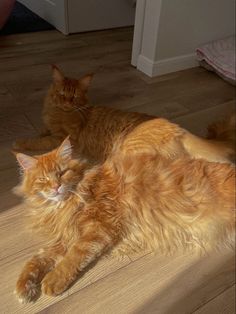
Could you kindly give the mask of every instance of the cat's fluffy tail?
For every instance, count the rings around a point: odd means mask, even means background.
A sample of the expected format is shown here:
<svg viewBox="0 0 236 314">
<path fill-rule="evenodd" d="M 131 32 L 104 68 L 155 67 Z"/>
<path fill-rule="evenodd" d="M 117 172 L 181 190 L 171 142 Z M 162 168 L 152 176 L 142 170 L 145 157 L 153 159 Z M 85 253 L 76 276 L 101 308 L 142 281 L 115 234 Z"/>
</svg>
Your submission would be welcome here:
<svg viewBox="0 0 236 314">
<path fill-rule="evenodd" d="M 235 135 L 236 129 L 236 114 L 231 115 L 231 116 L 213 123 L 208 126 L 208 131 L 207 138 L 210 139 L 215 139 L 221 141 L 223 141 L 235 144 L 236 134 Z"/>
<path fill-rule="evenodd" d="M 189 133 L 186 133 L 183 139 L 183 143 L 185 148 L 190 154 L 190 155 L 198 158 L 202 158 L 206 159 L 210 161 L 215 161 L 222 162 L 235 161 L 236 149 L 236 134 L 235 136 L 236 128 L 236 116 L 234 113 L 231 117 L 215 122 L 208 126 L 208 130 L 207 139 L 201 138 Z"/>
</svg>

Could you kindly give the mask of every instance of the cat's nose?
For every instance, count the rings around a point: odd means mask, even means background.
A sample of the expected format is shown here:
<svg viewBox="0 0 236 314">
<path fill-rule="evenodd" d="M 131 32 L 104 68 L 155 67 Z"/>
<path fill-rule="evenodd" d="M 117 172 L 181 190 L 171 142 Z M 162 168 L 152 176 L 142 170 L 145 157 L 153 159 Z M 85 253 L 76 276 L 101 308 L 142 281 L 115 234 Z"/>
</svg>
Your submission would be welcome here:
<svg viewBox="0 0 236 314">
<path fill-rule="evenodd" d="M 55 184 L 52 186 L 52 190 L 53 189 L 58 192 L 58 191 L 60 187 L 60 185 L 59 184 Z"/>
</svg>

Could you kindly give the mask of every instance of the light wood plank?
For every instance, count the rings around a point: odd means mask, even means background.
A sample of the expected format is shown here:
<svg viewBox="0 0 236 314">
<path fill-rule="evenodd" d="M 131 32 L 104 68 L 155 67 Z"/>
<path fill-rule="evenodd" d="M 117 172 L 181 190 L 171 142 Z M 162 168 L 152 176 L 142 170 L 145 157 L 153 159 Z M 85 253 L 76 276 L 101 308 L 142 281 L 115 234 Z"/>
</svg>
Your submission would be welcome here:
<svg viewBox="0 0 236 314">
<path fill-rule="evenodd" d="M 232 112 L 235 112 L 236 109 L 235 106 L 236 105 L 235 100 L 220 104 L 216 106 L 203 110 L 201 110 L 195 113 L 192 113 L 178 117 L 173 119 L 174 122 L 179 124 L 181 127 L 185 128 L 193 133 L 198 135 L 201 136 L 205 136 L 207 132 L 207 126 L 211 124 L 213 122 L 223 118 Z"/>
<path fill-rule="evenodd" d="M 14 168 L 10 168 L 5 170 L 1 170 L 0 173 L 1 177 L 0 184 L 0 214 L 15 206 L 21 202 L 21 200 L 17 196 L 12 193 L 12 188 L 18 184 L 19 180 L 18 170 L 15 166 Z"/>
<path fill-rule="evenodd" d="M 164 102 L 160 107 L 158 101 L 151 101 L 153 102 L 149 102 L 146 104 L 129 108 L 129 111 L 132 111 L 145 113 L 160 117 L 161 117 L 169 119 L 183 115 L 189 113 L 189 109 L 186 108 L 182 105 L 175 101 L 169 102 Z"/>
<path fill-rule="evenodd" d="M 0 152 L 0 170 L 5 170 L 12 167 L 16 168 L 17 162 L 16 164 L 16 159 L 13 153 L 12 152 L 12 140 L 8 141 L 1 142 L 0 147 L 1 147 Z"/>
<path fill-rule="evenodd" d="M 35 253 L 38 247 L 40 247 L 44 240 L 38 235 L 32 234 L 28 227 L 26 222 L 27 220 L 25 216 L 26 210 L 23 206 L 19 205 L 14 207 L 7 209 L 1 213 L 0 227 L 1 245 L 2 249 L 0 255 L 0 265 L 5 264 L 7 259 L 13 257 L 15 260 L 21 252 L 28 250 L 31 254 Z"/>
<path fill-rule="evenodd" d="M 236 295 L 235 286 L 234 284 L 232 287 L 226 290 L 221 294 L 215 298 L 199 309 L 194 312 L 194 314 L 235 314 L 235 308 L 236 300 L 235 293 Z"/>
<path fill-rule="evenodd" d="M 34 134 L 35 132 L 34 128 L 32 126 L 29 122 L 24 115 L 20 114 L 16 115 L 9 115 L 1 116 L 0 119 L 0 142 L 8 141 L 12 140 L 13 142 L 21 133 L 21 136 L 25 136 L 26 137 Z"/>
<path fill-rule="evenodd" d="M 49 314 L 54 313 L 62 314 L 67 313 L 84 313 L 88 314 L 95 313 L 155 313 L 159 314 L 166 313 L 184 314 L 191 313 L 203 303 L 219 294 L 232 285 L 234 281 L 233 275 L 234 269 L 234 259 L 230 253 L 222 252 L 222 256 L 212 255 L 199 260 L 194 256 L 164 257 L 148 255 L 119 270 L 89 287 L 81 290 L 77 293 L 73 294 L 64 300 L 40 312 Z"/>
<path fill-rule="evenodd" d="M 114 259 L 105 258 L 100 260 L 94 268 L 89 270 L 67 291 L 62 295 L 58 297 L 52 298 L 43 296 L 38 299 L 36 303 L 23 305 L 19 303 L 13 293 L 15 286 L 16 281 L 21 269 L 26 261 L 36 250 L 40 246 L 39 244 L 27 249 L 25 249 L 18 253 L 7 258 L 1 261 L 1 282 L 0 293 L 1 291 L 0 300 L 0 313 L 35 313 L 59 301 L 64 299 L 87 286 L 89 287 L 91 285 L 95 282 L 130 263 L 130 259 L 124 258 L 121 262 Z M 20 241 L 25 240 L 20 233 L 18 240 L 15 244 L 16 248 Z"/>
</svg>

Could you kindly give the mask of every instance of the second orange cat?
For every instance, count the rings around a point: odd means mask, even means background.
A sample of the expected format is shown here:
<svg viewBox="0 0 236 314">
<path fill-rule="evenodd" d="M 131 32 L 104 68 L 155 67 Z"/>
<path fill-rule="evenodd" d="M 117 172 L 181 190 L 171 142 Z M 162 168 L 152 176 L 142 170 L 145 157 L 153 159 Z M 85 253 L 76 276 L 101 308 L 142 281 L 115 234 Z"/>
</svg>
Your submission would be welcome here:
<svg viewBox="0 0 236 314">
<path fill-rule="evenodd" d="M 80 155 L 96 162 L 103 161 L 109 156 L 117 139 L 128 134 L 138 125 L 145 121 L 156 119 L 155 117 L 140 113 L 125 112 L 107 107 L 97 107 L 88 105 L 87 96 L 86 96 L 88 88 L 92 79 L 92 75 L 87 75 L 78 80 L 66 77 L 63 74 L 55 65 L 53 68 L 53 81 L 50 87 L 44 103 L 43 114 L 43 120 L 45 128 L 42 136 L 29 139 L 20 139 L 16 141 L 14 149 L 33 150 L 49 150 L 56 147 L 68 134 L 74 147 Z M 153 143 L 161 152 L 163 148 L 159 145 L 168 144 L 171 157 L 176 154 L 176 147 L 181 148 L 184 154 L 197 158 L 203 158 L 212 161 L 228 161 L 234 153 L 234 149 L 225 142 L 228 138 L 224 138 L 208 140 L 198 137 L 164 119 L 160 119 L 160 123 L 156 123 L 155 138 L 153 136 Z"/>
</svg>

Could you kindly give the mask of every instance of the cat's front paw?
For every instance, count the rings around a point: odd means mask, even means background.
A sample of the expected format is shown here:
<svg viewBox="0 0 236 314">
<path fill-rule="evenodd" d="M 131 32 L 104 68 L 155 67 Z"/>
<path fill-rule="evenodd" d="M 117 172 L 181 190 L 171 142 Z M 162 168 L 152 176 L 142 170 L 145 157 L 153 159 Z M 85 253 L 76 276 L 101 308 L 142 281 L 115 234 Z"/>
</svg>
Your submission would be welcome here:
<svg viewBox="0 0 236 314">
<path fill-rule="evenodd" d="M 19 139 L 15 141 L 12 146 L 14 150 L 23 150 L 27 148 L 26 145 L 26 140 L 24 139 Z"/>
<path fill-rule="evenodd" d="M 19 278 L 18 282 L 17 280 L 16 288 L 14 292 L 18 299 L 20 303 L 26 304 L 24 303 L 34 302 L 38 297 L 40 293 L 40 288 L 38 284 L 31 279 L 29 278 L 25 278 L 23 279 Z"/>
<path fill-rule="evenodd" d="M 56 296 L 61 294 L 67 289 L 68 285 L 68 283 L 65 277 L 61 274 L 57 273 L 57 271 L 55 270 L 53 270 L 46 275 L 42 282 L 41 289 L 44 294 L 50 296 Z"/>
</svg>

